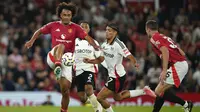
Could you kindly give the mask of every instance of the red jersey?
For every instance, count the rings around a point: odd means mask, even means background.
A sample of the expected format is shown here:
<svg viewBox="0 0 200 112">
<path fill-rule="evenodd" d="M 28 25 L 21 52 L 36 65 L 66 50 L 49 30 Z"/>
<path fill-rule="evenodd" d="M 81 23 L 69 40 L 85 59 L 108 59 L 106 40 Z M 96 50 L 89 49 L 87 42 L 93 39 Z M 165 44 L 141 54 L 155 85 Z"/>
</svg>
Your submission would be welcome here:
<svg viewBox="0 0 200 112">
<path fill-rule="evenodd" d="M 52 43 L 52 47 L 53 47 L 59 44 L 64 44 L 65 46 L 65 52 L 74 52 L 75 44 L 75 39 L 78 38 L 84 39 L 87 34 L 80 26 L 72 22 L 68 24 L 70 25 L 64 25 L 60 22 L 62 21 L 54 21 L 56 22 L 51 22 L 43 26 L 40 30 L 43 34 L 51 34 Z"/>
<path fill-rule="evenodd" d="M 150 41 L 153 47 L 153 51 L 161 58 L 161 54 L 162 54 L 160 50 L 161 47 L 163 46 L 167 47 L 167 48 L 169 52 L 169 63 L 173 64 L 174 63 L 178 61 L 182 61 L 186 60 L 185 56 L 182 56 L 179 51 L 178 48 L 178 47 L 175 43 L 171 38 L 166 36 L 159 33 L 155 33 L 151 38 Z"/>
</svg>

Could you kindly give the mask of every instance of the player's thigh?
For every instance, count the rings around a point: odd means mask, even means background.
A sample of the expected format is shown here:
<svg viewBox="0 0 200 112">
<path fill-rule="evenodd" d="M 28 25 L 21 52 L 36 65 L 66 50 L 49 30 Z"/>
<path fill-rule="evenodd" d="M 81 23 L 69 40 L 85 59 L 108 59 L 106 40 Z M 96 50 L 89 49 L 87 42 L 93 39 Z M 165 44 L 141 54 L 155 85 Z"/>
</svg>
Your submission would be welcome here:
<svg viewBox="0 0 200 112">
<path fill-rule="evenodd" d="M 179 87 L 180 84 L 187 73 L 188 71 L 188 63 L 185 61 L 181 61 L 183 62 L 177 62 L 173 65 L 167 70 L 167 75 L 166 73 L 167 77 L 165 82 L 168 84 L 171 84 L 177 86 L 175 87 Z"/>
<path fill-rule="evenodd" d="M 71 82 L 65 78 L 63 77 L 61 77 L 59 81 L 60 88 L 62 93 L 63 93 L 67 92 L 70 88 L 71 86 Z"/>
<path fill-rule="evenodd" d="M 98 100 L 102 100 L 103 99 L 104 100 L 110 96 L 114 94 L 114 92 L 109 89 L 108 88 L 104 86 L 98 94 L 97 97 Z"/>
<path fill-rule="evenodd" d="M 162 95 L 166 90 L 174 86 L 171 84 L 164 83 L 164 84 L 160 82 L 159 83 L 156 88 L 155 90 L 155 94 L 158 96 Z"/>
<path fill-rule="evenodd" d="M 54 69 L 55 67 L 55 61 L 56 61 L 54 57 L 54 53 L 56 48 L 55 46 L 51 51 L 48 52 L 47 57 L 47 63 L 51 69 Z"/>
</svg>

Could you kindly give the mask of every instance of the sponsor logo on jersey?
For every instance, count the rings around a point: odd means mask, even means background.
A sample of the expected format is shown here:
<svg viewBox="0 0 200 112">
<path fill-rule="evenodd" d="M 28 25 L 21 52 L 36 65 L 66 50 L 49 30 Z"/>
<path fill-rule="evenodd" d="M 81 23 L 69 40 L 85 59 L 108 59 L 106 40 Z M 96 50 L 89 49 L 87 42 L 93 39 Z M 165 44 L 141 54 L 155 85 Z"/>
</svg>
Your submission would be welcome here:
<svg viewBox="0 0 200 112">
<path fill-rule="evenodd" d="M 92 53 L 92 50 L 86 49 L 79 49 L 74 52 L 78 53 Z"/>
<path fill-rule="evenodd" d="M 106 57 L 113 58 L 114 56 L 114 54 L 111 54 L 104 52 L 104 56 Z"/>
<path fill-rule="evenodd" d="M 64 39 L 66 38 L 66 35 L 65 34 L 61 34 L 61 38 Z"/>
</svg>

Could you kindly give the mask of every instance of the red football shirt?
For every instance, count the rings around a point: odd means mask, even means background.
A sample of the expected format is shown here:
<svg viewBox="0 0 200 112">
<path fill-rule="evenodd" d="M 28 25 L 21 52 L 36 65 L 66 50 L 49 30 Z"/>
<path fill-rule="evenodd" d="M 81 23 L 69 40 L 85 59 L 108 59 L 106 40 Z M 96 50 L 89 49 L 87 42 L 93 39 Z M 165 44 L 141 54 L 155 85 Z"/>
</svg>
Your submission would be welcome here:
<svg viewBox="0 0 200 112">
<path fill-rule="evenodd" d="M 161 47 L 164 46 L 168 48 L 169 54 L 169 63 L 174 63 L 178 61 L 182 61 L 186 60 L 185 56 L 182 56 L 179 51 L 177 46 L 173 40 L 169 37 L 166 36 L 159 33 L 155 33 L 151 38 L 150 41 L 153 47 L 153 51 L 161 58 L 161 54 L 162 54 L 160 50 Z"/>
<path fill-rule="evenodd" d="M 51 22 L 43 26 L 40 30 L 43 34 L 51 34 L 52 42 L 52 47 L 53 47 L 59 44 L 64 44 L 65 46 L 65 52 L 74 52 L 75 44 L 75 39 L 78 38 L 84 39 L 87 34 L 80 26 L 72 22 L 68 24 L 70 25 L 64 25 L 60 22 L 62 21 L 54 21 L 56 22 Z"/>
</svg>

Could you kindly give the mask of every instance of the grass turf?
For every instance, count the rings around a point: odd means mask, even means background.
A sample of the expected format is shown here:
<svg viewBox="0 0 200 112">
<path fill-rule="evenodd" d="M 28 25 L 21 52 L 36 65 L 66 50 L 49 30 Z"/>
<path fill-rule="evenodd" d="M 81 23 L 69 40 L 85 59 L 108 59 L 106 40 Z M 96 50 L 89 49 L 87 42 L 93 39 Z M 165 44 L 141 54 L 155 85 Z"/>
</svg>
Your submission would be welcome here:
<svg viewBox="0 0 200 112">
<path fill-rule="evenodd" d="M 0 112 L 60 112 L 59 107 L 43 106 L 38 106 L 34 107 L 0 107 Z M 126 107 L 114 107 L 114 111 L 117 112 L 150 112 L 152 111 L 152 107 L 148 107 L 132 106 L 128 106 Z M 90 107 L 86 107 L 82 106 L 84 107 L 69 107 L 69 111 L 67 112 L 94 112 L 92 108 Z M 183 112 L 185 111 L 181 108 L 183 107 L 163 107 L 161 111 L 162 112 Z M 200 112 L 200 107 L 194 107 L 192 111 L 193 112 Z"/>
</svg>

